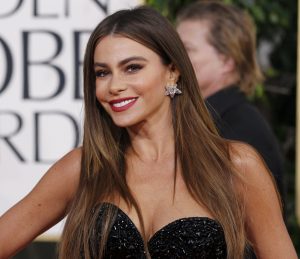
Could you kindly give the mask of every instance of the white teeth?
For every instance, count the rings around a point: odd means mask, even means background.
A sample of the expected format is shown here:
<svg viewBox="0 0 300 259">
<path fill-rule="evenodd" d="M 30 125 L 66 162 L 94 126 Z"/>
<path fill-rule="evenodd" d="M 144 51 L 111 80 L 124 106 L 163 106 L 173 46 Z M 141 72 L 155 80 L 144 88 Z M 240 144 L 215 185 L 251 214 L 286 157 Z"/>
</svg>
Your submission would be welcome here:
<svg viewBox="0 0 300 259">
<path fill-rule="evenodd" d="M 125 100 L 118 103 L 114 103 L 113 106 L 116 107 L 122 107 L 136 100 L 134 99 L 128 99 L 130 100 Z"/>
</svg>

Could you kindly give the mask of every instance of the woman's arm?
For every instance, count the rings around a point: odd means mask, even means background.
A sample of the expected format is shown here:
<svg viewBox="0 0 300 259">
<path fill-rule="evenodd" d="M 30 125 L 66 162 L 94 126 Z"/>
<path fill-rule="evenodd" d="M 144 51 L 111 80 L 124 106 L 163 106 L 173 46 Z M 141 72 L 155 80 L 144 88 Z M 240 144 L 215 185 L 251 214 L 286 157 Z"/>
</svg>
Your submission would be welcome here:
<svg viewBox="0 0 300 259">
<path fill-rule="evenodd" d="M 5 259 L 11 257 L 24 247 L 40 234 L 61 220 L 66 214 L 67 207 L 73 197 L 78 185 L 81 165 L 81 151 L 78 147 L 66 155 L 51 167 L 29 194 L 0 217 L 0 259 Z"/>
<path fill-rule="evenodd" d="M 288 259 L 298 258 L 290 238 L 283 220 L 279 198 L 271 175 L 260 156 L 253 148 L 245 144 L 234 143 L 232 147 L 232 159 L 236 167 L 237 172 L 241 173 L 241 180 L 238 185 L 238 189 L 245 204 L 245 213 L 246 227 L 249 240 L 251 241 L 258 259 L 277 259 L 290 258 Z"/>
</svg>

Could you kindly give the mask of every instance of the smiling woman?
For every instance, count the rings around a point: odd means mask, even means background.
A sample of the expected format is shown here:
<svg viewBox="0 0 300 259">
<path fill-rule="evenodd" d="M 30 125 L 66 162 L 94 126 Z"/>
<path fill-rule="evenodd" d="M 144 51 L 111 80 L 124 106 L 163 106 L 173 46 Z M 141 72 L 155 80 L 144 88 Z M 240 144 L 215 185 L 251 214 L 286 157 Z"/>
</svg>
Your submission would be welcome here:
<svg viewBox="0 0 300 259">
<path fill-rule="evenodd" d="M 172 116 L 168 113 L 170 105 L 170 99 L 165 97 L 164 94 L 166 85 L 174 83 L 178 80 L 178 71 L 172 69 L 171 65 L 167 66 L 163 64 L 158 54 L 141 44 L 135 41 L 125 37 L 111 35 L 105 37 L 100 41 L 95 49 L 94 57 L 95 63 L 96 85 L 96 96 L 98 101 L 110 116 L 116 125 L 122 127 L 130 127 L 143 121 L 146 128 L 147 124 L 154 125 L 162 124 L 160 122 Z"/>
<path fill-rule="evenodd" d="M 83 147 L 74 150 L 61 159 L 50 169 L 31 193 L 0 218 L 0 258 L 7 258 L 67 214 L 67 218 L 60 246 L 60 259 L 76 258 L 225 258 L 238 259 L 243 258 L 251 242 L 259 258 L 297 258 L 282 218 L 279 199 L 271 177 L 262 160 L 253 149 L 242 143 L 226 141 L 219 136 L 203 102 L 191 62 L 177 33 L 168 21 L 157 12 L 147 7 L 140 7 L 135 9 L 119 11 L 103 20 L 94 30 L 88 42 L 84 63 L 84 91 L 85 113 Z"/>
</svg>

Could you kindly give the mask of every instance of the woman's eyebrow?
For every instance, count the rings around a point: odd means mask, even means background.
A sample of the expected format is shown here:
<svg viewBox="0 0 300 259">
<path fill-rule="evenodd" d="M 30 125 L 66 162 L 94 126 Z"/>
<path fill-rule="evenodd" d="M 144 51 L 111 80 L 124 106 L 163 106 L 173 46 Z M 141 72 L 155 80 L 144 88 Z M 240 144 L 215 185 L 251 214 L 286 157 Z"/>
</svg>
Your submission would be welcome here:
<svg viewBox="0 0 300 259">
<path fill-rule="evenodd" d="M 131 56 L 133 57 L 129 57 L 122 60 L 118 63 L 118 66 L 122 66 L 132 61 L 149 61 L 145 58 L 140 56 Z M 108 64 L 107 63 L 99 62 L 95 62 L 94 65 L 94 67 L 108 67 Z"/>
<path fill-rule="evenodd" d="M 121 66 L 132 61 L 149 61 L 145 58 L 140 56 L 131 56 L 133 57 L 129 57 L 121 61 L 120 61 L 118 65 Z"/>
</svg>

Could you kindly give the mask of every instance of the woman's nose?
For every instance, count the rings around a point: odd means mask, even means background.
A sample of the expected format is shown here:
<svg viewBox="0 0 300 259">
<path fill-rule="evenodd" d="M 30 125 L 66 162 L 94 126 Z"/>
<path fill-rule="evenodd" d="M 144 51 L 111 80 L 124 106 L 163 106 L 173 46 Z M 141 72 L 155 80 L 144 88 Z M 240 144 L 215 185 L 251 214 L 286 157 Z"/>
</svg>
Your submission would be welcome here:
<svg viewBox="0 0 300 259">
<path fill-rule="evenodd" d="M 114 76 L 111 78 L 110 87 L 109 85 L 109 90 L 110 94 L 111 94 L 115 95 L 120 93 L 121 92 L 125 91 L 127 88 L 126 83 L 122 80 L 121 76 Z"/>
</svg>

